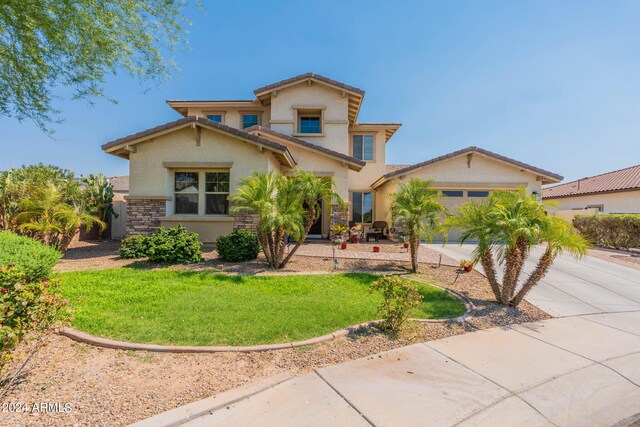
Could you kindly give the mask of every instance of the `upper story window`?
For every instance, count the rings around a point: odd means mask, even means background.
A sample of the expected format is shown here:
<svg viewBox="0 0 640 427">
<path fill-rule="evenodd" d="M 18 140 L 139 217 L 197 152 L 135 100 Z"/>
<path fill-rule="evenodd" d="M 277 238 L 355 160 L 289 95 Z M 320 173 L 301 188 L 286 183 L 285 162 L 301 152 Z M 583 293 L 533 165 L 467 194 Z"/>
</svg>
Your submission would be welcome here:
<svg viewBox="0 0 640 427">
<path fill-rule="evenodd" d="M 489 196 L 489 191 L 468 191 L 467 195 L 469 196 L 467 197 L 484 198 Z"/>
<path fill-rule="evenodd" d="M 206 172 L 202 171 L 198 172 L 177 172 L 175 174 L 175 181 L 174 185 L 175 199 L 174 210 L 175 214 L 208 215 L 227 215 L 229 211 L 229 205 L 228 198 L 230 190 L 230 173 L 227 171 Z M 202 180 L 205 185 L 199 185 Z"/>
<path fill-rule="evenodd" d="M 213 114 L 211 115 L 207 115 L 207 119 L 218 123 L 222 123 L 222 115 L 220 114 Z"/>
<path fill-rule="evenodd" d="M 463 197 L 463 191 L 461 190 L 443 190 L 442 193 L 444 196 L 449 197 Z"/>
<path fill-rule="evenodd" d="M 360 160 L 374 160 L 374 135 L 353 135 L 352 140 L 352 149 L 353 157 Z"/>
<path fill-rule="evenodd" d="M 242 128 L 246 128 L 260 124 L 259 123 L 259 115 L 257 114 L 244 114 L 242 117 Z"/>
<path fill-rule="evenodd" d="M 321 133 L 321 117 L 318 115 L 301 115 L 299 118 L 299 133 L 317 134 Z"/>
</svg>

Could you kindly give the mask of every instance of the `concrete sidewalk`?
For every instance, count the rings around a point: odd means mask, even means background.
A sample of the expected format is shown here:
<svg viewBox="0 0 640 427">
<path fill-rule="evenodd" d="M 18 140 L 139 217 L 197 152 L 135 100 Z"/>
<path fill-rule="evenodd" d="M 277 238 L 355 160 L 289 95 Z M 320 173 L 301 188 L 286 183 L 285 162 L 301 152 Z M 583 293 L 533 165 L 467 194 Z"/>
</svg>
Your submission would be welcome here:
<svg viewBox="0 0 640 427">
<path fill-rule="evenodd" d="M 453 425 L 474 426 L 521 425 L 594 426 L 629 425 L 640 413 L 640 315 L 640 311 L 575 316 L 503 328 L 490 329 L 411 346 L 326 368 L 278 384 L 225 405 L 214 406 L 211 411 L 193 418 L 184 417 L 179 425 L 194 426 L 372 426 L 449 426 Z M 162 419 L 176 419 L 180 407 L 168 418 L 161 414 L 140 425 L 164 425 Z"/>
</svg>

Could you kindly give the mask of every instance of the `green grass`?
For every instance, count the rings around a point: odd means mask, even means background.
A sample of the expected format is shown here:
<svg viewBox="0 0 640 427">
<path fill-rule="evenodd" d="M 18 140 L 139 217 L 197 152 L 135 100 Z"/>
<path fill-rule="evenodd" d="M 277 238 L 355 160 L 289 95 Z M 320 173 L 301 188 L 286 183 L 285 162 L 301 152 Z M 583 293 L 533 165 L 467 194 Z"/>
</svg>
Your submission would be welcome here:
<svg viewBox="0 0 640 427">
<path fill-rule="evenodd" d="M 369 294 L 368 287 L 377 277 L 369 274 L 316 275 L 300 276 L 238 276 L 169 270 L 153 271 L 122 269 L 62 273 L 58 275 L 63 281 L 63 295 L 69 299 L 74 310 L 73 327 L 100 336 L 133 342 L 175 345 L 249 345 L 295 341 L 316 337 L 355 324 L 378 318 L 376 310 L 381 298 L 376 294 Z M 412 313 L 412 317 L 427 318 L 442 318 L 458 316 L 464 312 L 464 306 L 444 291 L 421 283 L 420 290 L 424 298 L 423 304 Z"/>
</svg>

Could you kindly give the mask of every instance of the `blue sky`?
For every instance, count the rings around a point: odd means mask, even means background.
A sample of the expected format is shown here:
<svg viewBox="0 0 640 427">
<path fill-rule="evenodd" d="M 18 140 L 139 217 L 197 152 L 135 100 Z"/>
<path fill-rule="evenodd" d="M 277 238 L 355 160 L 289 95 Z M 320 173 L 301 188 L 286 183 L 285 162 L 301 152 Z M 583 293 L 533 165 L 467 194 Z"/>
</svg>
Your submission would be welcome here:
<svg viewBox="0 0 640 427">
<path fill-rule="evenodd" d="M 66 122 L 56 127 L 56 140 L 51 140 L 31 123 L 0 117 L 0 138 L 4 149 L 0 155 L 0 169 L 40 162 L 58 165 L 83 174 L 100 171 L 108 175 L 128 174 L 128 162 L 105 154 L 99 148 L 104 142 L 179 118 L 165 103 L 165 99 L 252 99 L 252 89 L 305 72 L 317 72 L 367 91 L 358 121 L 398 121 L 404 124 L 387 146 L 387 163 L 412 163 L 474 145 L 559 173 L 570 180 L 640 163 L 640 1 L 454 1 L 329 1 L 317 2 L 277 1 L 205 2 L 205 12 L 186 11 L 193 22 L 190 32 L 190 48 L 175 54 L 180 71 L 170 80 L 156 86 L 138 83 L 124 76 L 111 77 L 105 91 L 120 102 L 115 105 L 99 99 L 92 107 L 85 102 L 56 102 Z"/>
</svg>

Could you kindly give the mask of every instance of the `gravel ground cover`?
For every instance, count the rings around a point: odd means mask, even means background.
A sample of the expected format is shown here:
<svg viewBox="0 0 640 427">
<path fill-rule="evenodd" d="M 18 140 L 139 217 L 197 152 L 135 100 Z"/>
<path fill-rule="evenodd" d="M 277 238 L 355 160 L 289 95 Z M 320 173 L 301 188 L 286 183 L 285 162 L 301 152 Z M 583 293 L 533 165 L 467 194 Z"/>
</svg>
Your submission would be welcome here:
<svg viewBox="0 0 640 427">
<path fill-rule="evenodd" d="M 635 256 L 629 252 L 620 250 L 607 249 L 601 248 L 594 248 L 589 250 L 589 255 L 598 258 L 632 268 L 640 270 L 640 256 L 636 255 Z"/>
<path fill-rule="evenodd" d="M 62 336 L 51 336 L 29 364 L 29 372 L 21 383 L 5 398 L 5 402 L 26 403 L 30 406 L 35 402 L 70 404 L 70 413 L 3 413 L 1 425 L 98 425 L 121 426 L 269 375 L 285 371 L 301 374 L 319 367 L 335 364 L 418 342 L 428 341 L 479 329 L 545 319 L 550 317 L 525 301 L 519 309 L 505 308 L 491 301 L 491 291 L 485 278 L 476 272 L 464 273 L 453 267 L 445 266 L 438 267 L 424 264 L 417 278 L 456 290 L 468 296 L 478 308 L 476 316 L 462 324 L 445 323 L 411 324 L 399 337 L 390 336 L 374 328 L 364 328 L 349 336 L 313 346 L 257 353 L 178 354 L 123 351 L 99 348 L 74 342 Z M 88 268 L 112 267 L 114 262 L 123 262 L 114 255 L 116 246 L 108 244 L 88 250 L 92 255 L 82 259 L 80 251 L 60 263 L 59 270 L 81 269 L 84 265 L 73 261 L 89 258 Z M 301 261 L 294 258 L 287 274 L 333 268 L 330 262 L 305 257 Z M 350 265 L 341 264 L 340 268 L 367 269 L 374 271 L 407 272 L 404 263 L 357 262 Z M 265 274 L 258 261 L 246 269 L 228 263 L 226 271 L 236 273 Z M 209 255 L 207 261 L 196 269 L 220 269 L 221 265 Z M 158 268 L 154 266 L 134 262 L 134 268 Z"/>
</svg>

